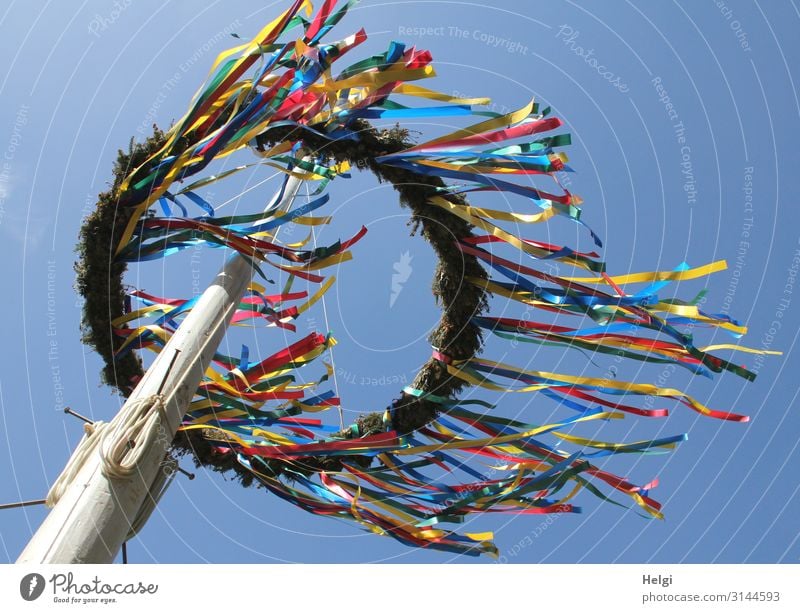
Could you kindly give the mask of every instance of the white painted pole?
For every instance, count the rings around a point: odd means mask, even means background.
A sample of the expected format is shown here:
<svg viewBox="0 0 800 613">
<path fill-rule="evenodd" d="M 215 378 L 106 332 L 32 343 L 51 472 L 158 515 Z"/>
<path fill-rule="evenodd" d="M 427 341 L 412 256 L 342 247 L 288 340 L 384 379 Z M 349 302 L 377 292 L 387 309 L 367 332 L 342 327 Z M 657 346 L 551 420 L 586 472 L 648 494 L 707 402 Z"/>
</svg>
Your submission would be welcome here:
<svg viewBox="0 0 800 613">
<path fill-rule="evenodd" d="M 143 454 L 137 469 L 129 479 L 110 478 L 103 474 L 101 457 L 98 448 L 92 453 L 19 557 L 17 563 L 110 563 L 115 559 L 149 493 L 166 453 L 190 402 L 195 395 L 202 377 L 219 345 L 252 276 L 253 268 L 243 257 L 234 253 L 168 342 L 120 410 L 120 415 L 131 414 L 136 404 L 159 393 L 163 394 L 166 419 L 158 418 L 153 424 L 155 440 Z M 288 210 L 303 180 L 290 176 L 277 208 L 282 211 Z M 145 440 L 149 433 L 143 431 L 136 439 Z"/>
</svg>

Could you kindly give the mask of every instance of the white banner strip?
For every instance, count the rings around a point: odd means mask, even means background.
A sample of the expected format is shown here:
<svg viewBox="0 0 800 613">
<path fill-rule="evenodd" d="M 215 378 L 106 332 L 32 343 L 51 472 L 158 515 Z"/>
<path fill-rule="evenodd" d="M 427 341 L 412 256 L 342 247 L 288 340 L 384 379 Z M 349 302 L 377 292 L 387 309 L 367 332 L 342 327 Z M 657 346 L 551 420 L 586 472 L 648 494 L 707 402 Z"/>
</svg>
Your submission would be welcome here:
<svg viewBox="0 0 800 613">
<path fill-rule="evenodd" d="M 800 565 L 551 565 L 453 564 L 447 565 L 117 565 L 55 566 L 7 565 L 0 568 L 0 601 L 3 611 L 98 610 L 119 612 L 180 611 L 192 606 L 201 611 L 259 611 L 345 613 L 456 611 L 540 611 L 553 607 L 570 612 L 606 610 L 617 612 L 678 610 L 800 612 Z"/>
</svg>

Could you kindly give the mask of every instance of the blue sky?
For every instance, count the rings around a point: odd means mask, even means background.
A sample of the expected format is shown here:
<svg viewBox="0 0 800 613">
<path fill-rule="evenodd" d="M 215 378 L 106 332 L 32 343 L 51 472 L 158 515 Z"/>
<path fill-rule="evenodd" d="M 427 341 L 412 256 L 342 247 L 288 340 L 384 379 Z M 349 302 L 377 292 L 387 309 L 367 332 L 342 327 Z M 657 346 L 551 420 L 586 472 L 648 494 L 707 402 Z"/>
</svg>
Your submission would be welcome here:
<svg viewBox="0 0 800 613">
<path fill-rule="evenodd" d="M 614 432 L 618 439 L 688 431 L 689 439 L 674 455 L 615 459 L 610 467 L 639 481 L 660 477 L 656 498 L 665 504 L 666 521 L 654 522 L 584 496 L 584 513 L 544 521 L 534 518 L 477 518 L 470 530 L 493 529 L 506 562 L 797 562 L 800 557 L 800 484 L 794 468 L 800 458 L 796 343 L 800 316 L 800 291 L 793 284 L 800 239 L 797 135 L 800 112 L 796 91 L 799 11 L 793 2 L 672 2 L 546 3 L 499 0 L 493 3 L 363 0 L 334 32 L 337 39 L 365 26 L 370 37 L 358 57 L 381 51 L 394 39 L 432 50 L 439 77 L 429 85 L 445 93 L 493 97 L 492 111 L 513 110 L 533 97 L 553 107 L 572 133 L 570 189 L 584 198 L 584 218 L 605 240 L 604 258 L 613 274 L 728 259 L 730 268 L 708 280 L 681 284 L 684 297 L 708 287 L 706 309 L 730 313 L 751 327 L 742 344 L 785 352 L 760 362 L 743 353 L 740 361 L 759 371 L 755 384 L 730 376 L 708 381 L 653 365 L 620 366 L 620 373 L 651 383 L 661 376 L 715 408 L 750 414 L 750 424 L 722 423 L 676 407 L 666 423 L 627 421 Z M 73 289 L 73 250 L 81 221 L 109 180 L 114 153 L 154 121 L 163 126 L 180 116 L 217 53 L 236 43 L 230 32 L 249 38 L 279 11 L 283 3 L 99 1 L 62 3 L 31 0 L 0 8 L 0 35 L 8 52 L 0 89 L 0 244 L 6 289 L 0 308 L 5 355 L 0 376 L 0 502 L 43 497 L 80 437 L 81 425 L 58 409 L 63 403 L 97 419 L 109 419 L 120 399 L 99 384 L 100 361 L 79 342 L 80 304 Z M 385 407 L 430 353 L 425 337 L 439 317 L 429 290 L 434 261 L 422 238 L 408 236 L 407 215 L 386 187 L 357 174 L 330 187 L 335 222 L 317 237 L 323 244 L 352 234 L 364 223 L 371 232 L 354 249 L 355 259 L 336 271 L 338 281 L 325 304 L 299 323 L 299 330 L 330 328 L 341 343 L 333 351 L 346 420 Z M 355 525 L 309 515 L 261 491 L 247 490 L 201 470 L 195 480 L 178 479 L 130 550 L 132 562 L 488 562 L 411 549 L 359 530 Z M 219 268 L 222 251 L 202 251 L 130 268 L 129 283 L 173 298 L 188 295 Z M 558 372 L 601 376 L 615 360 L 547 349 L 520 348 L 502 359 Z M 257 210 L 274 190 L 263 169 L 221 187 L 212 197 L 227 212 Z M 46 513 L 43 508 L 4 511 L 0 517 L 0 560 L 13 562 Z M 556 410 L 546 398 L 505 398 L 498 410 L 532 420 L 548 418 Z M 273 329 L 231 334 L 231 353 L 244 340 L 263 355 L 292 341 Z M 589 237 L 557 218 L 535 238 L 589 248 Z M 391 305 L 393 267 L 407 253 L 411 273 Z M 433 121 L 412 126 L 424 134 L 444 134 L 449 125 Z M 709 343 L 729 341 L 728 337 L 697 332 Z M 509 349 L 492 341 L 487 356 Z"/>
</svg>

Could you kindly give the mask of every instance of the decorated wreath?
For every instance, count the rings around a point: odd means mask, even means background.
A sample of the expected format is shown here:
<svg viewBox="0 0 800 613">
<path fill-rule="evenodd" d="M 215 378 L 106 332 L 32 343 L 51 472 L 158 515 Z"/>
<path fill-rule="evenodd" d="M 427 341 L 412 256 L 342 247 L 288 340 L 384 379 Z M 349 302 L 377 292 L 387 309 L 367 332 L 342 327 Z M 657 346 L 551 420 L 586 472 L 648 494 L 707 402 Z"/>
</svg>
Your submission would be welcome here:
<svg viewBox="0 0 800 613">
<path fill-rule="evenodd" d="M 412 545 L 476 555 L 497 552 L 490 533 L 470 534 L 447 528 L 477 513 L 542 514 L 579 512 L 575 499 L 588 494 L 617 505 L 626 499 L 645 517 L 662 518 L 661 506 L 650 495 L 657 482 L 637 484 L 598 467 L 596 461 L 608 455 L 657 453 L 674 448 L 686 435 L 611 443 L 572 434 L 572 425 L 633 417 L 664 418 L 669 410 L 640 402 L 645 397 L 674 402 L 712 418 L 746 422 L 746 416 L 714 410 L 681 391 L 646 383 L 525 369 L 481 355 L 486 334 L 509 340 L 518 354 L 530 343 L 678 366 L 703 377 L 727 371 L 752 381 L 754 373 L 710 351 L 742 349 L 737 345 L 696 346 L 691 331 L 717 327 L 738 338 L 746 331 L 735 319 L 701 309 L 702 294 L 688 300 L 659 297 L 669 283 L 699 278 L 725 268 L 724 261 L 693 268 L 683 263 L 671 271 L 609 275 L 598 254 L 535 239 L 537 224 L 575 222 L 599 249 L 602 242 L 581 217 L 581 199 L 562 187 L 561 175 L 571 171 L 563 148 L 571 143 L 559 119 L 533 101 L 506 115 L 485 110 L 488 99 L 464 99 L 440 93 L 418 84 L 434 76 L 431 53 L 393 41 L 382 54 L 346 63 L 367 38 L 363 29 L 337 42 L 324 41 L 354 3 L 325 0 L 315 14 L 306 0 L 298 0 L 248 42 L 221 53 L 181 119 L 118 154 L 112 184 L 81 229 L 76 285 L 84 297 L 83 340 L 104 358 L 103 381 L 128 396 L 143 374 L 142 350 L 159 352 L 197 300 L 154 295 L 124 284 L 128 264 L 153 260 L 201 245 L 232 250 L 251 261 L 255 277 L 233 318 L 233 324 L 260 322 L 298 337 L 289 346 L 259 360 L 217 353 L 185 415 L 172 446 L 204 466 L 235 473 L 244 485 L 255 484 L 312 513 L 353 519 L 367 529 Z M 327 183 L 358 170 L 391 185 L 410 215 L 411 228 L 429 243 L 438 260 L 431 289 L 443 313 L 429 338 L 433 352 L 411 384 L 349 426 L 332 425 L 323 412 L 342 404 L 329 385 L 331 369 L 324 356 L 336 341 L 327 331 L 299 334 L 294 322 L 325 295 L 335 281 L 325 274 L 365 248 L 365 227 L 330 245 L 309 247 L 309 239 L 291 243 L 278 239 L 278 230 L 289 223 L 311 229 L 326 223 Z M 306 201 L 291 208 L 219 217 L 206 186 L 258 165 L 313 184 Z M 538 393 L 570 413 L 551 423 L 500 417 L 488 392 Z M 451 133 L 415 143 L 402 122 L 422 117 L 468 118 L 470 125 Z M 477 192 L 502 194 L 514 209 L 472 206 L 467 198 Z M 522 317 L 496 316 L 489 311 L 490 296 L 524 308 Z M 242 149 L 252 152 L 253 163 L 220 169 L 219 160 Z M 551 263 L 576 271 L 567 277 L 552 272 Z M 393 129 L 377 129 L 370 121 L 398 122 Z M 300 378 L 298 370 L 320 368 L 317 376 Z"/>
</svg>

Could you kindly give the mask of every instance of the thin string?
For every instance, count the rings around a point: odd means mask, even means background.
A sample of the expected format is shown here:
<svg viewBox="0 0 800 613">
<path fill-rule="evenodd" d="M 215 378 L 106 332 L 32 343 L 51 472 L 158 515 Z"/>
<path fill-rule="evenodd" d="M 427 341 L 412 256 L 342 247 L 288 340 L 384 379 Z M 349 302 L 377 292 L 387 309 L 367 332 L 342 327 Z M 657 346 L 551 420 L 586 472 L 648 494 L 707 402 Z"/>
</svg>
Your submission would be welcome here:
<svg viewBox="0 0 800 613">
<path fill-rule="evenodd" d="M 333 347 L 329 347 L 328 349 L 333 375 L 333 380 L 336 397 L 340 399 L 338 408 L 338 412 L 340 421 L 340 427 L 343 431 L 345 426 L 340 394 L 333 351 Z M 325 327 L 326 332 L 330 330 L 329 320 L 325 293 L 321 299 L 323 311 Z M 312 238 L 315 250 L 317 247 L 317 243 L 315 226 L 311 226 Z M 309 202 L 311 198 L 308 184 L 306 183 L 306 197 Z"/>
<path fill-rule="evenodd" d="M 239 199 L 246 194 L 279 175 L 284 174 L 280 171 L 274 173 L 250 187 L 241 192 L 219 205 L 215 206 L 215 211 L 219 211 L 220 209 L 234 201 Z"/>
</svg>

